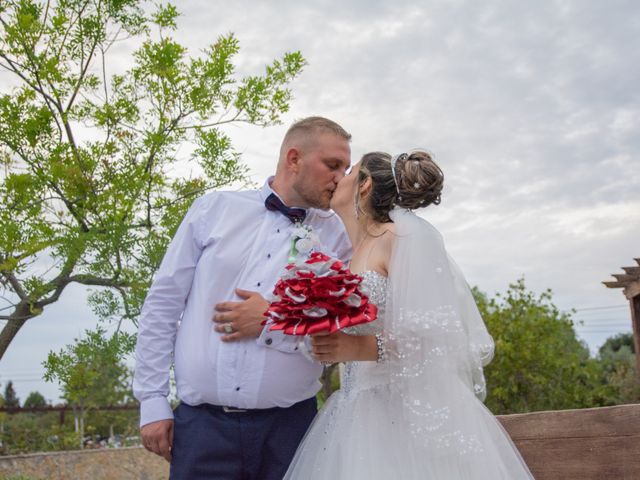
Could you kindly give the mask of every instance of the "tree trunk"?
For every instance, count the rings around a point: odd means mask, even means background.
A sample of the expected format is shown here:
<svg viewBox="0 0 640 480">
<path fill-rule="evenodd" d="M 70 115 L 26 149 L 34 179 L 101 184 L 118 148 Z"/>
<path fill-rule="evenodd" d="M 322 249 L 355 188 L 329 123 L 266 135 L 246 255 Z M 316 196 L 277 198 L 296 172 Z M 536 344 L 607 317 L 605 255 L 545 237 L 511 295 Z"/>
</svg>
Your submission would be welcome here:
<svg viewBox="0 0 640 480">
<path fill-rule="evenodd" d="M 11 314 L 9 319 L 0 333 L 0 360 L 3 356 L 14 337 L 27 321 L 38 315 L 31 312 L 28 304 L 24 303 L 20 303 L 12 314 Z"/>
<path fill-rule="evenodd" d="M 84 449 L 84 410 L 82 407 L 80 410 L 80 449 Z"/>
</svg>

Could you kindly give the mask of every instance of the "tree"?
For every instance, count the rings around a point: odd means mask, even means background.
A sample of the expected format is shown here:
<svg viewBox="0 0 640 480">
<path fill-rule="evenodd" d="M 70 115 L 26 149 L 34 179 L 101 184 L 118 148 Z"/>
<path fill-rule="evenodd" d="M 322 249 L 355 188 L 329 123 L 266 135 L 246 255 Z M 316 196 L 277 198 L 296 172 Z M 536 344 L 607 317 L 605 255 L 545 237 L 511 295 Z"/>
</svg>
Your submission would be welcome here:
<svg viewBox="0 0 640 480">
<path fill-rule="evenodd" d="M 604 372 L 602 381 L 613 389 L 610 400 L 612 404 L 637 403 L 640 401 L 640 383 L 636 372 L 635 351 L 633 337 L 633 333 L 621 333 L 612 337 L 609 337 L 599 349 L 598 358 L 602 365 Z"/>
<path fill-rule="evenodd" d="M 234 34 L 222 35 L 197 58 L 189 57 L 185 48 L 171 38 L 178 14 L 174 5 L 159 6 L 153 14 L 146 17 L 137 0 L 72 0 L 39 2 L 35 0 L 5 0 L 0 3 L 0 66 L 13 74 L 19 86 L 0 97 L 0 160 L 5 171 L 0 183 L 0 200 L 5 208 L 0 211 L 0 281 L 6 323 L 0 334 L 0 358 L 25 322 L 42 313 L 47 306 L 57 301 L 67 286 L 74 283 L 96 287 L 88 299 L 100 318 L 135 321 L 151 279 L 181 218 L 195 196 L 234 181 L 247 182 L 246 169 L 222 128 L 229 123 L 244 123 L 266 126 L 278 123 L 292 96 L 287 84 L 301 72 L 305 61 L 299 52 L 287 53 L 267 66 L 264 74 L 237 77 L 233 61 L 240 48 Z M 109 52 L 114 43 L 126 39 L 139 46 L 132 57 L 133 65 L 123 73 L 108 78 Z M 178 149 L 191 153 L 188 159 L 179 158 Z"/>
<path fill-rule="evenodd" d="M 47 405 L 47 401 L 41 393 L 34 391 L 29 394 L 23 405 L 23 408 L 33 408 L 44 407 Z"/>
<path fill-rule="evenodd" d="M 590 358 L 587 346 L 576 337 L 570 313 L 560 312 L 552 302 L 552 292 L 548 290 L 537 296 L 526 288 L 524 280 L 520 279 L 515 284 L 511 284 L 504 295 L 498 294 L 492 300 L 476 290 L 476 301 L 489 330 L 494 339 L 496 348 L 494 360 L 485 368 L 488 388 L 487 406 L 497 414 L 598 406 L 608 403 L 610 388 L 601 382 L 602 368 L 597 360 Z"/>
<path fill-rule="evenodd" d="M 605 358 L 617 354 L 624 356 L 628 356 L 630 354 L 635 354 L 635 348 L 632 333 L 620 333 L 612 337 L 607 338 L 603 344 L 599 349 L 599 356 Z"/>
<path fill-rule="evenodd" d="M 13 387 L 12 381 L 8 381 L 5 387 L 4 398 L 4 406 L 8 407 L 19 408 L 20 406 L 20 402 Z"/>
<path fill-rule="evenodd" d="M 117 332 L 107 339 L 105 330 L 99 327 L 94 331 L 86 330 L 84 338 L 75 339 L 75 343 L 57 353 L 51 352 L 44 364 L 45 369 L 44 380 L 49 381 L 57 380 L 61 385 L 64 397 L 74 408 L 77 415 L 80 438 L 84 438 L 86 412 L 91 408 L 115 405 L 126 402 L 133 397 L 130 388 L 130 372 L 123 360 L 127 352 L 131 351 L 135 344 L 135 337 L 130 334 Z"/>
</svg>

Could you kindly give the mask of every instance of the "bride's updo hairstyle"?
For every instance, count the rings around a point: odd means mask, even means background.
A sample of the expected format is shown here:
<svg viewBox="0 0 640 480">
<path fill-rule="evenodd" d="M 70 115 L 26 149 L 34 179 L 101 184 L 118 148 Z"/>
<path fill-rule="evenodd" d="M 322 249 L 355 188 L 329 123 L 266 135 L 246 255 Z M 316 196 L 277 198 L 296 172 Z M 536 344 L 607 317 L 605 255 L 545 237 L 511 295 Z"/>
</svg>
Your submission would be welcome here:
<svg viewBox="0 0 640 480">
<path fill-rule="evenodd" d="M 391 221 L 388 214 L 394 206 L 410 209 L 422 208 L 432 204 L 440 204 L 444 178 L 443 172 L 433 160 L 430 154 L 424 151 L 413 151 L 409 153 L 404 153 L 399 155 L 395 162 L 394 168 L 392 168 L 393 156 L 383 152 L 373 152 L 365 154 L 362 159 L 359 173 L 358 184 L 362 185 L 369 176 L 372 180 L 372 190 L 367 199 L 371 211 L 370 214 L 376 222 L 383 223 Z"/>
</svg>

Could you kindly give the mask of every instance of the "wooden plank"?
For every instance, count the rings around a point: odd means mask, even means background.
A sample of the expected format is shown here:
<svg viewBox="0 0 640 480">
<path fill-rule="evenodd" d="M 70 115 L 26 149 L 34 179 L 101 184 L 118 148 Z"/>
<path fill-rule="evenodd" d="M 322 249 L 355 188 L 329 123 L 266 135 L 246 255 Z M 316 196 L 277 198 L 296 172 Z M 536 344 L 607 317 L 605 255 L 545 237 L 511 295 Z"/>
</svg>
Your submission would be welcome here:
<svg viewBox="0 0 640 480">
<path fill-rule="evenodd" d="M 624 288 L 625 286 L 626 285 L 616 281 L 604 281 L 602 282 L 606 287 L 611 288 Z"/>
<path fill-rule="evenodd" d="M 634 259 L 639 266 L 640 266 L 640 258 L 634 258 Z"/>
<path fill-rule="evenodd" d="M 640 480 L 640 434 L 625 437 L 553 439 L 547 438 L 536 440 L 523 440 L 515 442 L 523 458 L 529 467 L 536 480 L 614 480 Z"/>
<path fill-rule="evenodd" d="M 595 480 L 608 479 L 633 480 L 640 479 L 640 404 L 588 409 L 541 412 L 501 416 L 497 417 L 508 432 L 530 469 L 536 480 Z"/>
<path fill-rule="evenodd" d="M 634 275 L 624 274 L 612 274 L 613 277 L 620 282 L 632 282 L 638 280 Z"/>
<path fill-rule="evenodd" d="M 591 437 L 602 437 L 640 434 L 640 404 L 584 409 L 537 412 L 525 414 L 517 414 L 498 417 L 513 439 L 564 438 Z"/>
<path fill-rule="evenodd" d="M 622 268 L 627 274 L 632 275 L 639 277 L 640 277 L 640 266 L 635 266 L 631 267 L 622 267 Z"/>
</svg>

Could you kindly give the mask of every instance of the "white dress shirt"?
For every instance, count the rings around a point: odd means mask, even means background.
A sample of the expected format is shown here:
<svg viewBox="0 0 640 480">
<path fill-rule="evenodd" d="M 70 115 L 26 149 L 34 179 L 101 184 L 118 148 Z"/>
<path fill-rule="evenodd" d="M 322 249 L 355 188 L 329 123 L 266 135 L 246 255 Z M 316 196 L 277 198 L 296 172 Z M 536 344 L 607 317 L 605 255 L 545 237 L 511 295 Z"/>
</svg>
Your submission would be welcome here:
<svg viewBox="0 0 640 480">
<path fill-rule="evenodd" d="M 169 392 L 169 370 L 173 361 L 179 399 L 190 405 L 205 403 L 251 409 L 286 407 L 315 395 L 320 387 L 321 365 L 306 358 L 297 348 L 297 338 L 264 329 L 259 339 L 248 339 L 232 342 L 222 342 L 213 322 L 214 306 L 222 301 L 242 301 L 235 293 L 236 288 L 255 291 L 268 298 L 284 270 L 289 252 L 294 224 L 280 212 L 267 210 L 263 202 L 272 191 L 269 178 L 261 189 L 238 192 L 213 192 L 195 200 L 176 233 L 155 276 L 141 312 L 136 350 L 136 366 L 133 385 L 135 397 L 141 402 L 141 425 L 174 417 L 167 399 Z M 332 212 L 309 209 L 304 224 L 311 226 L 320 239 L 320 251 L 344 260 L 348 259 L 351 247 L 340 218 Z"/>
</svg>

